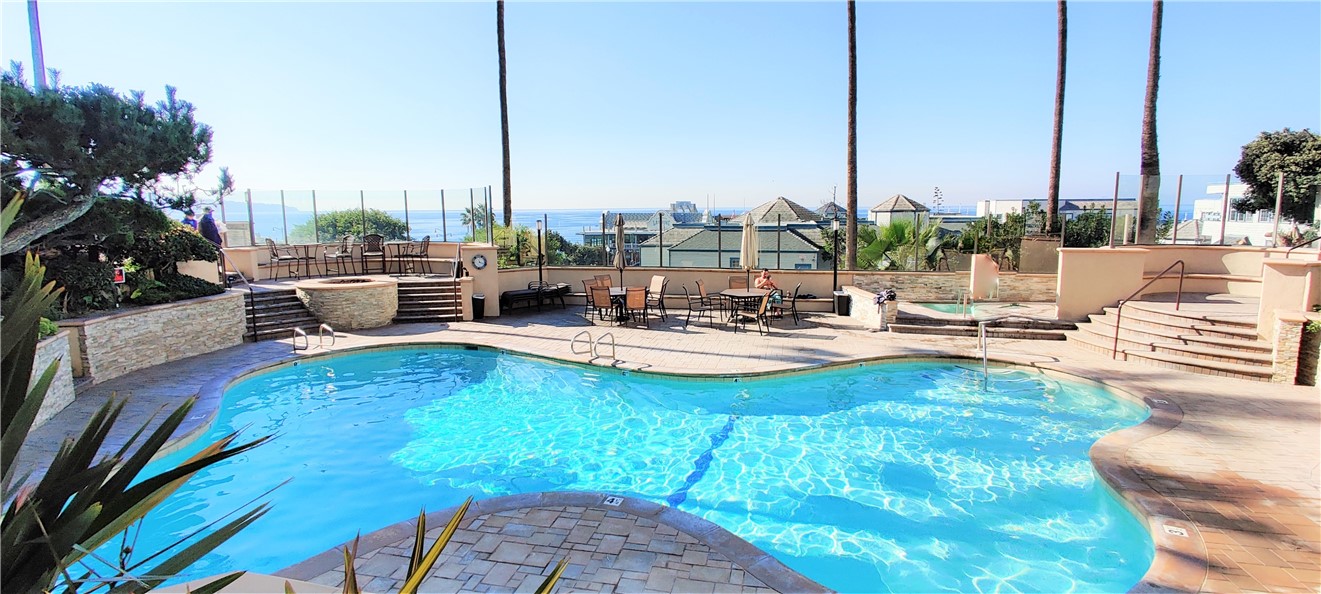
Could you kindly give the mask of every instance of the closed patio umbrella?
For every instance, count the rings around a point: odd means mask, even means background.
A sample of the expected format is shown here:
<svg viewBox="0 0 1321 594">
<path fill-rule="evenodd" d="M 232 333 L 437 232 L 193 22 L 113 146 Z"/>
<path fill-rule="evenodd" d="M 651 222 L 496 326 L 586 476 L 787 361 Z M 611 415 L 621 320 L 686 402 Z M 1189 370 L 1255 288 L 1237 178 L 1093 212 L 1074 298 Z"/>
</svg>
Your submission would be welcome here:
<svg viewBox="0 0 1321 594">
<path fill-rule="evenodd" d="M 749 213 L 744 215 L 740 256 L 740 261 L 744 269 L 749 281 L 748 286 L 751 287 L 750 276 L 751 270 L 758 267 L 759 263 L 758 253 L 759 249 L 757 231 L 753 218 Z"/>
<path fill-rule="evenodd" d="M 626 266 L 626 262 L 624 250 L 625 241 L 624 222 L 623 213 L 617 214 L 615 223 L 616 227 L 615 231 L 616 251 L 614 265 L 619 271 L 620 275 L 620 287 L 625 286 L 623 273 Z"/>
</svg>

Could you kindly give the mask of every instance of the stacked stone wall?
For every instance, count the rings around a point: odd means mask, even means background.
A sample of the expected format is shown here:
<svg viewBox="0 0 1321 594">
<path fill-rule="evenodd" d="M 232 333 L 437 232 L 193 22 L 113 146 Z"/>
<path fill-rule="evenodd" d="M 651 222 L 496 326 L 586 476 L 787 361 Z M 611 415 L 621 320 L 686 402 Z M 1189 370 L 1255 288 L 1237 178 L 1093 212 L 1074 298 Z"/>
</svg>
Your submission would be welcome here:
<svg viewBox="0 0 1321 594">
<path fill-rule="evenodd" d="M 354 330 L 380 327 L 390 324 L 398 311 L 398 288 L 395 282 L 375 281 L 364 286 L 356 286 L 321 288 L 311 283 L 297 286 L 297 294 L 308 309 L 322 322 L 330 325 L 337 330 Z"/>
<path fill-rule="evenodd" d="M 1321 332 L 1312 332 L 1307 330 L 1308 318 L 1286 314 L 1277 316 L 1274 322 L 1274 351 L 1271 382 L 1304 385 L 1318 385 L 1321 351 Z"/>
<path fill-rule="evenodd" d="M 850 307 L 850 315 L 862 326 L 869 329 L 880 329 L 882 309 L 876 305 L 874 301 L 876 293 L 864 290 L 854 286 L 845 286 L 841 288 L 851 296 Z M 897 301 L 889 301 L 884 308 L 887 323 L 895 323 L 899 309 Z"/>
<path fill-rule="evenodd" d="M 33 386 L 51 363 L 60 359 L 59 366 L 35 420 L 34 427 L 38 427 L 74 401 L 75 396 L 73 382 L 72 365 L 69 340 L 72 333 L 66 330 L 62 330 L 53 336 L 41 341 L 37 344 L 31 379 L 29 383 L 29 389 Z"/>
<path fill-rule="evenodd" d="M 99 383 L 137 370 L 238 345 L 242 342 L 246 327 L 243 293 L 232 289 L 224 294 L 165 304 L 136 308 L 97 317 L 59 321 L 59 325 L 75 334 L 82 360 L 83 373 Z"/>
<path fill-rule="evenodd" d="M 969 283 L 968 272 L 947 273 L 853 272 L 853 285 L 862 290 L 876 293 L 885 288 L 890 288 L 896 291 L 900 300 L 912 302 L 955 302 L 967 288 Z M 1056 274 L 1027 274 L 1003 273 L 999 275 L 998 301 L 1015 302 L 1055 302 Z"/>
</svg>

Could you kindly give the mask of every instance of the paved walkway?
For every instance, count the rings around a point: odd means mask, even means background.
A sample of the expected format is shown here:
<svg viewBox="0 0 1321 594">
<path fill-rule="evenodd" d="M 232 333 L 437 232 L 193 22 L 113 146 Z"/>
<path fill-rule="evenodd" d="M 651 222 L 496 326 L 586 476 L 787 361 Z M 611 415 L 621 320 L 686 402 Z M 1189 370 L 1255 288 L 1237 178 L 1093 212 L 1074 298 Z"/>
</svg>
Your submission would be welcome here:
<svg viewBox="0 0 1321 594">
<path fill-rule="evenodd" d="M 1315 591 L 1321 588 L 1321 404 L 1316 387 L 1285 386 L 1204 376 L 1120 362 L 1059 342 L 992 340 L 992 358 L 1105 383 L 1144 400 L 1154 409 L 1149 423 L 1105 437 L 1091 452 L 1100 473 L 1119 488 L 1127 500 L 1147 516 L 1159 553 L 1142 586 L 1207 591 Z M 403 343 L 463 342 L 585 363 L 658 372 L 740 374 L 801 368 L 862 359 L 893 357 L 980 357 L 973 338 L 879 334 L 848 324 L 849 320 L 818 313 L 799 329 L 779 322 L 770 337 L 695 324 L 684 330 L 681 321 L 653 322 L 652 328 L 599 327 L 581 317 L 581 307 L 564 310 L 518 313 L 482 322 L 400 325 L 341 336 L 334 350 Z M 49 452 L 61 435 L 76 431 L 91 408 L 114 392 L 128 399 L 125 416 L 134 420 L 190 394 L 202 394 L 202 403 L 189 422 L 191 429 L 202 426 L 225 380 L 251 365 L 292 357 L 285 342 L 265 342 L 245 345 L 118 378 L 85 391 L 75 404 L 37 432 Z M 582 331 L 613 333 L 618 346 L 613 360 L 570 353 L 570 338 Z M 39 451 L 24 451 L 20 458 L 31 468 L 41 467 Z M 296 356 L 315 355 L 323 351 L 312 349 Z"/>
</svg>

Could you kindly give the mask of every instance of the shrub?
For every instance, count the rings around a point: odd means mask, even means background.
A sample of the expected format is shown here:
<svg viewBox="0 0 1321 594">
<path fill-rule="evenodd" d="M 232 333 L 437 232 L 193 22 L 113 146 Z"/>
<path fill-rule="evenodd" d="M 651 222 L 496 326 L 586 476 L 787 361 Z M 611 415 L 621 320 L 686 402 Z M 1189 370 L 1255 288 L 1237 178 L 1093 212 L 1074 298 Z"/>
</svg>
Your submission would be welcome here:
<svg viewBox="0 0 1321 594">
<path fill-rule="evenodd" d="M 94 262 L 79 258 L 64 257 L 51 259 L 46 268 L 46 280 L 55 282 L 66 290 L 59 309 L 61 316 L 75 316 L 96 310 L 114 308 L 117 289 L 113 283 L 113 265 L 98 261 Z"/>
<path fill-rule="evenodd" d="M 39 321 L 38 341 L 54 335 L 60 331 L 59 326 L 49 318 L 43 317 Z"/>
</svg>

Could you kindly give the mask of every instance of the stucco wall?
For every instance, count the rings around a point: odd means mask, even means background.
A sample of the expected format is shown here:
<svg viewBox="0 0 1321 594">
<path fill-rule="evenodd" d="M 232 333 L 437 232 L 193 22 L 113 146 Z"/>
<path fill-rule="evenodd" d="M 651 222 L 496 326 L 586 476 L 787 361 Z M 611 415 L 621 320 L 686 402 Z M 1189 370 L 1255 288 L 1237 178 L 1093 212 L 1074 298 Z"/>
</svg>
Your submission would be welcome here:
<svg viewBox="0 0 1321 594">
<path fill-rule="evenodd" d="M 73 333 L 78 344 L 75 351 L 80 353 L 82 370 L 98 383 L 141 369 L 237 345 L 242 342 L 246 326 L 243 293 L 237 290 L 231 290 L 223 294 L 178 302 L 131 309 L 97 317 L 63 320 L 57 324 Z"/>
<path fill-rule="evenodd" d="M 29 390 L 49 365 L 57 359 L 61 361 L 34 423 L 34 428 L 41 425 L 72 402 L 75 398 L 69 341 L 72 333 L 66 330 L 62 330 L 53 336 L 41 341 L 37 344 Z"/>
</svg>

